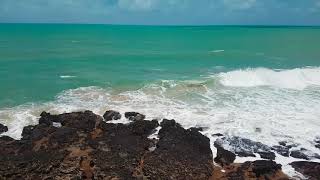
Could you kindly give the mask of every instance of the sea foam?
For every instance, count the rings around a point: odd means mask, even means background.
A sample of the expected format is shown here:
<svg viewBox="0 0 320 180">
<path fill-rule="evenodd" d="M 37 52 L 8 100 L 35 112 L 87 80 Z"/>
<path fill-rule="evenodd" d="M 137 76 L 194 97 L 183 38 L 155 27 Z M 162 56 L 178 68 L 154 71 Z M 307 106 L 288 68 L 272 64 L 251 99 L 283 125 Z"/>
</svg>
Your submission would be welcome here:
<svg viewBox="0 0 320 180">
<path fill-rule="evenodd" d="M 320 68 L 300 68 L 288 70 L 281 70 L 277 71 L 269 69 L 263 68 L 259 68 L 255 69 L 238 70 L 219 74 L 221 78 L 221 83 L 226 86 L 244 87 L 261 86 L 272 86 L 282 88 L 296 89 L 301 90 L 309 86 L 316 85 L 320 86 Z"/>
</svg>

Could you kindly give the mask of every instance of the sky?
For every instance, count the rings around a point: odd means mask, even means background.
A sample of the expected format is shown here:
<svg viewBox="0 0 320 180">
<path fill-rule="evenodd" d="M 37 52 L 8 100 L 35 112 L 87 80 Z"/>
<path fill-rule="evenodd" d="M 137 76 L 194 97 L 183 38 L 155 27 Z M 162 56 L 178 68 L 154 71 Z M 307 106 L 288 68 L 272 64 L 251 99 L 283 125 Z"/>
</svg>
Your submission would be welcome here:
<svg viewBox="0 0 320 180">
<path fill-rule="evenodd" d="M 153 25 L 320 25 L 320 0 L 0 0 L 0 22 L 5 23 L 75 23 L 132 24 Z"/>
</svg>

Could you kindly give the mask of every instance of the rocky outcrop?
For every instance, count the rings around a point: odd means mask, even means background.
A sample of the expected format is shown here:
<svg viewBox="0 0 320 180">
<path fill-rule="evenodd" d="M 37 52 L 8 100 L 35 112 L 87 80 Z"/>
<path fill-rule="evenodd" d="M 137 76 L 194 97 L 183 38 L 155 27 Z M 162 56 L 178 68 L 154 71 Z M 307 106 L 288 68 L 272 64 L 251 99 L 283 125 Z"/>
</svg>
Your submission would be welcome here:
<svg viewBox="0 0 320 180">
<path fill-rule="evenodd" d="M 223 166 L 225 165 L 229 165 L 234 162 L 235 158 L 236 160 L 236 155 L 233 153 L 229 151 L 224 149 L 221 145 L 216 142 L 214 144 L 215 148 L 216 146 L 217 151 L 217 155 L 214 159 L 215 162 Z"/>
<path fill-rule="evenodd" d="M 107 111 L 106 111 L 103 116 L 103 117 L 105 120 L 106 121 L 118 120 L 121 119 L 121 114 L 119 112 L 111 110 Z"/>
<path fill-rule="evenodd" d="M 125 115 L 126 118 L 132 121 L 143 120 L 145 119 L 145 115 L 135 112 L 126 112 Z"/>
<path fill-rule="evenodd" d="M 160 177 L 166 177 L 169 179 L 207 179 L 212 175 L 213 165 L 212 156 L 212 152 L 210 148 L 210 142 L 208 138 L 204 136 L 195 129 L 190 129 L 186 130 L 173 120 L 163 120 L 161 124 L 161 129 L 159 132 L 159 141 L 156 146 L 156 149 L 151 153 L 147 153 L 144 158 L 144 165 L 143 167 L 144 175 L 152 179 L 157 179 Z"/>
<path fill-rule="evenodd" d="M 0 134 L 8 131 L 8 127 L 0 123 Z"/>
<path fill-rule="evenodd" d="M 224 137 L 219 139 L 215 142 L 216 146 L 218 145 L 222 147 L 227 145 L 230 149 L 229 150 L 237 155 L 237 156 L 242 157 L 256 157 L 255 153 L 256 154 L 259 154 L 261 158 L 265 159 L 274 160 L 275 158 L 275 154 L 270 147 L 259 142 L 257 142 L 247 139 L 234 136 L 236 137 Z"/>
<path fill-rule="evenodd" d="M 289 178 L 284 174 L 282 173 L 281 169 L 281 165 L 274 163 L 276 162 L 264 160 L 258 160 L 260 161 L 246 162 L 242 164 L 232 164 L 228 166 L 225 166 L 223 170 L 218 168 L 215 168 L 213 175 L 211 179 L 212 180 L 218 179 L 221 180 L 239 180 L 256 179 L 271 180 L 269 179 L 276 180 L 286 180 Z"/>
<path fill-rule="evenodd" d="M 294 162 L 290 164 L 294 169 L 304 175 L 307 179 L 314 180 L 318 180 L 320 177 L 320 163 L 313 162 L 301 161 L 297 161 L 299 162 Z"/>
<path fill-rule="evenodd" d="M 128 124 L 116 124 L 104 122 L 110 117 L 114 118 L 119 115 L 114 111 L 108 113 L 104 118 L 89 111 L 53 115 L 45 112 L 41 113 L 38 125 L 24 127 L 21 140 L 15 140 L 7 136 L 0 137 L 0 179 L 115 179 L 213 179 L 287 179 L 281 171 L 281 166 L 272 161 L 257 161 L 240 164 L 233 163 L 235 157 L 234 153 L 225 149 L 218 143 L 214 144 L 218 151 L 215 161 L 224 166 L 222 167 L 214 166 L 212 153 L 209 139 L 201 133 L 202 128 L 195 128 L 185 129 L 179 124 L 173 120 L 163 120 L 160 125 L 157 120 L 148 121 L 144 120 L 145 116 L 139 113 L 126 113 L 126 117 L 133 121 Z M 150 134 L 154 133 L 161 125 L 157 140 L 149 138 Z"/>
</svg>

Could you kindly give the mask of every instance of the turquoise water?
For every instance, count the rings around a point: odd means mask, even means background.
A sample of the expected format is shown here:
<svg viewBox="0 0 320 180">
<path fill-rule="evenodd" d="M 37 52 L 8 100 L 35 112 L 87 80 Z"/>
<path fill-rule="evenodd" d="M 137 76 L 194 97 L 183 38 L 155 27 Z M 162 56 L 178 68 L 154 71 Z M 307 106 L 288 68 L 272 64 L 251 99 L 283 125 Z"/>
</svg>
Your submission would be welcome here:
<svg viewBox="0 0 320 180">
<path fill-rule="evenodd" d="M 120 91 L 139 88 L 149 83 L 161 80 L 195 79 L 201 76 L 220 71 L 228 71 L 241 68 L 247 68 L 264 67 L 274 69 L 284 69 L 299 68 L 309 66 L 320 66 L 319 44 L 320 40 L 320 29 L 304 27 L 157 27 L 135 26 L 88 25 L 12 24 L 0 24 L 0 107 L 10 107 L 30 102 L 41 102 L 52 100 L 60 92 L 67 89 L 90 86 L 109 87 Z M 61 78 L 61 76 L 75 76 L 75 78 Z"/>
<path fill-rule="evenodd" d="M 320 152 L 313 144 L 315 138 L 320 136 L 320 27 L 247 27 L 231 26 L 181 27 L 87 25 L 19 24 L 0 24 L 0 122 L 8 126 L 10 130 L 5 134 L 19 139 L 24 126 L 37 123 L 41 112 L 60 113 L 84 110 L 89 110 L 101 115 L 109 108 L 123 113 L 129 111 L 137 111 L 146 115 L 148 119 L 175 119 L 186 128 L 196 126 L 207 127 L 204 133 L 212 142 L 216 141 L 211 135 L 216 133 L 247 138 L 272 146 L 282 141 L 298 144 L 298 148 L 306 148 L 309 154 Z M 286 174 L 294 174 L 288 164 L 296 159 L 277 156 L 276 161 L 282 164 Z M 124 117 L 119 122 L 128 122 Z M 319 163 L 320 159 L 312 159 Z"/>
</svg>

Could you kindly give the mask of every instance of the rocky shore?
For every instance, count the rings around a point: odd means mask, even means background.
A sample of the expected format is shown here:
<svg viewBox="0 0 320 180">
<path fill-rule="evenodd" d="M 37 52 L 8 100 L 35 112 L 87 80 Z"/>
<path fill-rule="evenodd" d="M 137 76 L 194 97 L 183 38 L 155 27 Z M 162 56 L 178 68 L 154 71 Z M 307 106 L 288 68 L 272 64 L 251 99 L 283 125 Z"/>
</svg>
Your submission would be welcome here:
<svg viewBox="0 0 320 180">
<path fill-rule="evenodd" d="M 217 156 L 213 157 L 209 138 L 201 134 L 202 128 L 195 128 L 185 129 L 174 120 L 145 120 L 145 115 L 134 112 L 128 112 L 123 115 L 132 122 L 126 124 L 110 123 L 122 118 L 122 114 L 115 111 L 107 111 L 102 117 L 88 111 L 55 115 L 43 111 L 37 125 L 24 127 L 21 140 L 16 140 L 6 136 L 0 137 L 0 179 L 111 179 L 115 180 L 120 179 L 195 179 L 199 180 L 230 179 L 238 180 L 247 179 L 276 179 L 280 180 L 291 179 L 283 173 L 281 165 L 274 162 L 276 152 L 292 156 L 291 148 L 284 144 L 273 147 L 266 146 L 261 143 L 238 137 L 225 137 L 221 134 L 214 134 L 219 137 L 215 142 L 211 142 L 217 150 Z M 320 164 L 315 162 L 298 161 L 291 164 L 294 169 L 302 174 L 308 179 L 320 179 Z M 240 164 L 234 163 L 236 156 L 256 156 L 258 153 L 263 160 L 259 160 Z M 0 124 L 0 134 L 8 130 L 6 126 Z M 294 155 L 301 157 L 301 150 Z M 320 140 L 315 140 L 318 147 Z M 241 148 L 237 147 L 242 142 Z M 228 144 L 229 149 L 224 146 Z M 309 158 L 307 154 L 305 159 Z"/>
</svg>

